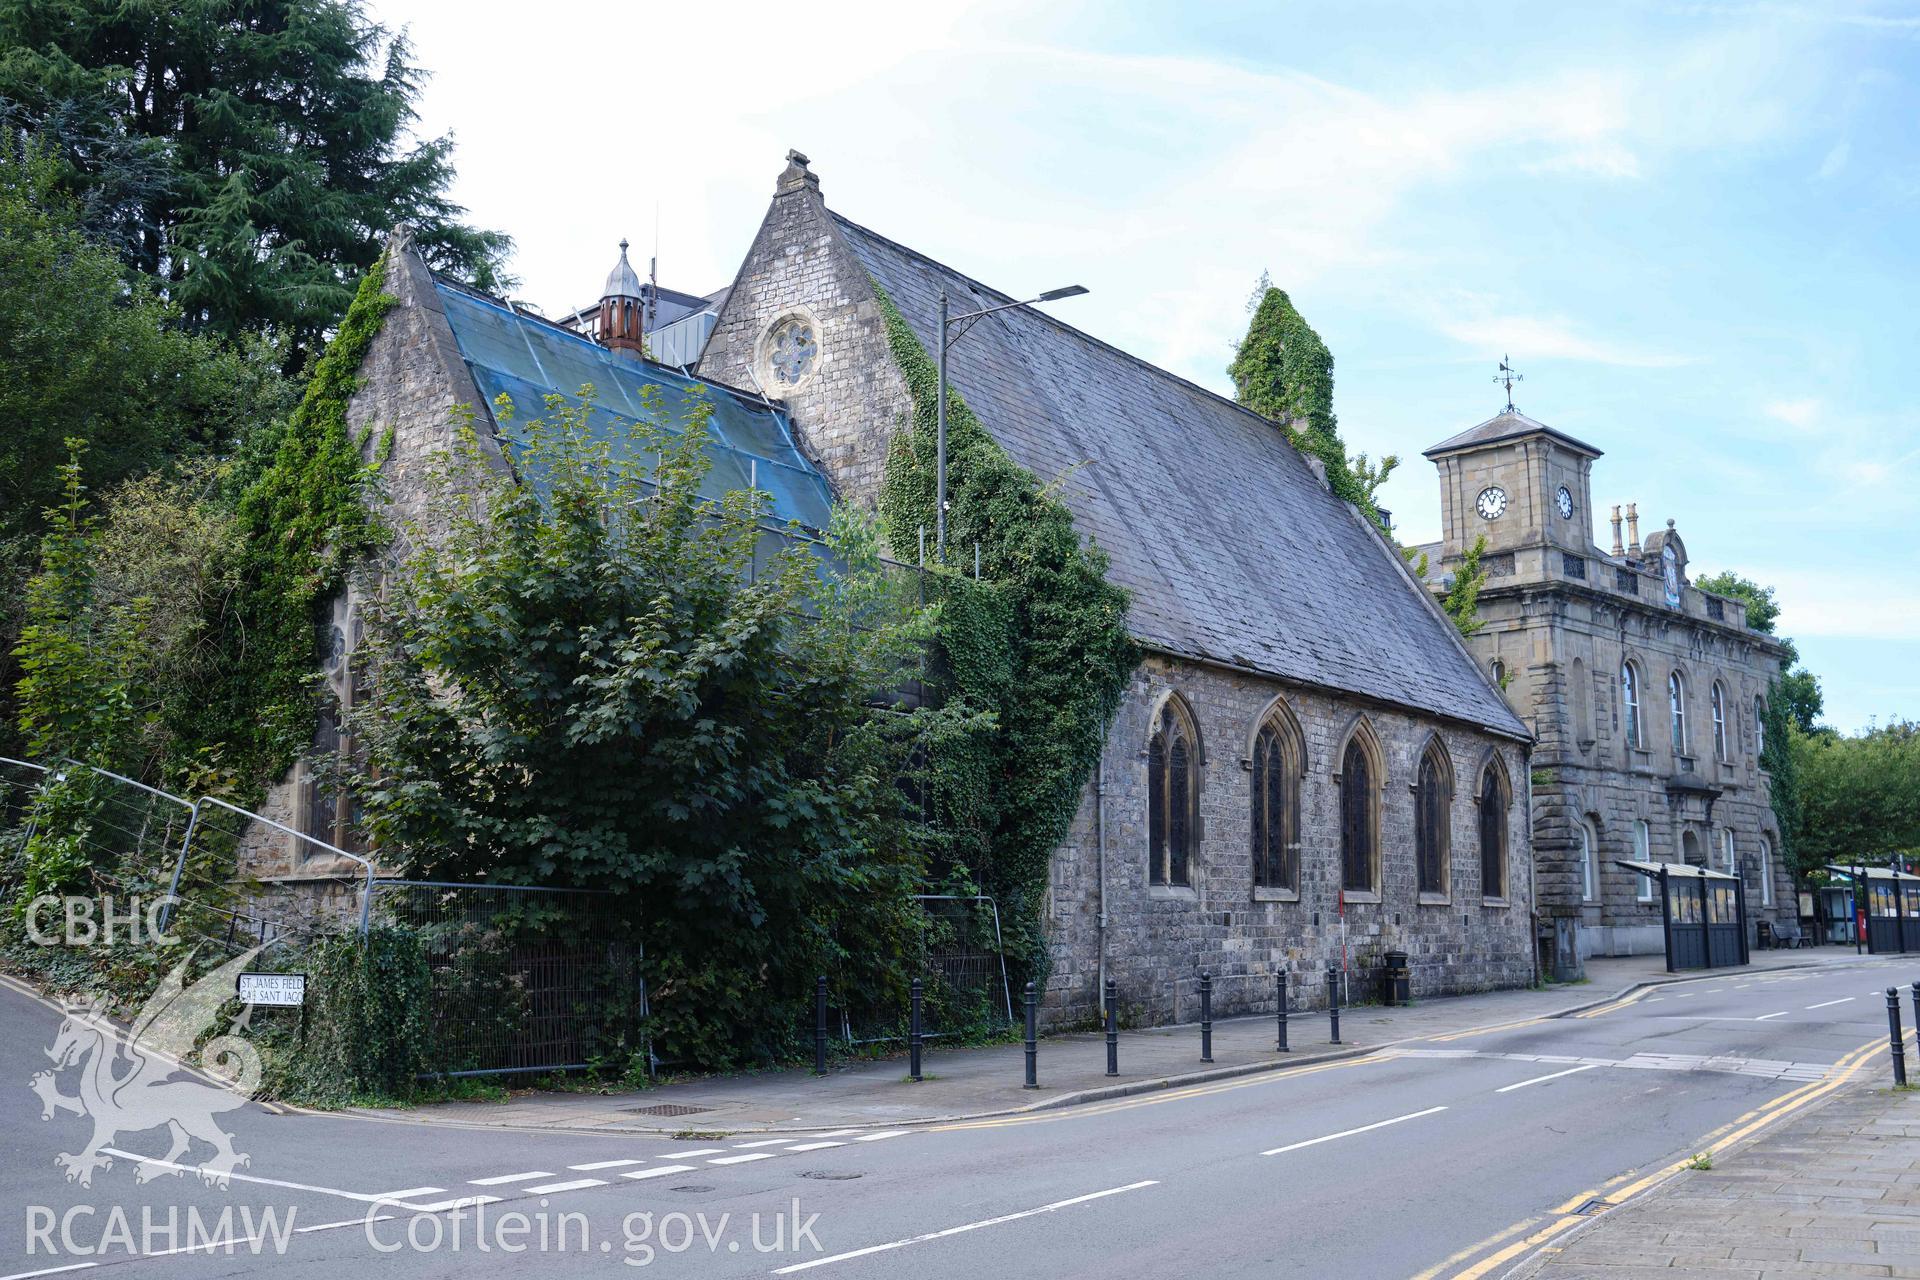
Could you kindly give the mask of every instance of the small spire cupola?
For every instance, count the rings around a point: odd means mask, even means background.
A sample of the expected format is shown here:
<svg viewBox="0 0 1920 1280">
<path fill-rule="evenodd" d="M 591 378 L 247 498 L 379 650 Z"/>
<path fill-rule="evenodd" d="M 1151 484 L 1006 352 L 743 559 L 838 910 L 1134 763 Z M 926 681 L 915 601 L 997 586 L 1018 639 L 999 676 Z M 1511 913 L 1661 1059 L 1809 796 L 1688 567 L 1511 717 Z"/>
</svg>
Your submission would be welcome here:
<svg viewBox="0 0 1920 1280">
<path fill-rule="evenodd" d="M 647 307 L 646 288 L 629 261 L 627 253 L 629 242 L 623 238 L 620 242 L 620 257 L 607 278 L 600 302 L 597 335 L 601 344 L 613 350 L 643 354 Z"/>
</svg>

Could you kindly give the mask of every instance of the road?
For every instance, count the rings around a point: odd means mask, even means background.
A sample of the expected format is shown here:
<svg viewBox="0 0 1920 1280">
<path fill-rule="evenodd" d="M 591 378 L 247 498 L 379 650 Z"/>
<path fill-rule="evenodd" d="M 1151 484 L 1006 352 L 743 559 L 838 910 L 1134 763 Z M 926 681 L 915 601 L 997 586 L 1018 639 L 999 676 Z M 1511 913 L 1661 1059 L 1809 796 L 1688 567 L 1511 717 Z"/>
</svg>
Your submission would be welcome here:
<svg viewBox="0 0 1920 1280">
<path fill-rule="evenodd" d="M 1532 1021 L 1408 1045 L 1377 1055 L 1053 1112 L 916 1130 L 680 1139 L 460 1128 L 241 1108 L 219 1118 L 250 1159 L 225 1190 L 150 1159 L 168 1147 L 163 1130 L 117 1135 L 115 1162 L 85 1187 L 66 1181 L 54 1157 L 85 1142 L 90 1124 L 67 1112 L 45 1121 L 28 1080 L 46 1068 L 60 1013 L 0 987 L 0 1137 L 6 1153 L 0 1276 L 99 1272 L 131 1277 L 302 1276 L 406 1277 L 619 1275 L 635 1270 L 679 1276 L 798 1274 L 836 1280 L 899 1277 L 1210 1275 L 1390 1278 L 1493 1275 L 1600 1201 L 1630 1195 L 1677 1163 L 1841 1089 L 1886 1076 L 1884 987 L 1920 978 L 1919 958 L 1747 975 L 1732 973 L 1644 992 L 1577 1017 Z"/>
</svg>

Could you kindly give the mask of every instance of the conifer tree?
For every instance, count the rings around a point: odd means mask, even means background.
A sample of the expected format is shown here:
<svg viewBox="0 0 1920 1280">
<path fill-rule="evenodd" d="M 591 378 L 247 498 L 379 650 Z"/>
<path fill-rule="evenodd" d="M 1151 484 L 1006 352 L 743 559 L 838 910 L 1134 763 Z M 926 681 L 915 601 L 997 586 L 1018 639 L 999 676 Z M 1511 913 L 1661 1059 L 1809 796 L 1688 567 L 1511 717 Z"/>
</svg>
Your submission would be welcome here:
<svg viewBox="0 0 1920 1280">
<path fill-rule="evenodd" d="M 380 253 L 380 234 L 401 220 L 416 224 L 415 241 L 433 265 L 495 288 L 508 237 L 464 225 L 449 192 L 452 138 L 407 140 L 423 72 L 410 62 L 407 42 L 366 18 L 357 0 L 202 0 L 185 5 L 154 0 L 0 0 L 0 115 L 40 136 L 60 157 L 63 184 L 87 212 L 90 233 L 121 250 L 127 265 L 154 279 L 191 326 L 214 333 L 271 332 L 287 339 L 289 367 L 296 366 L 346 310 L 356 281 Z"/>
</svg>

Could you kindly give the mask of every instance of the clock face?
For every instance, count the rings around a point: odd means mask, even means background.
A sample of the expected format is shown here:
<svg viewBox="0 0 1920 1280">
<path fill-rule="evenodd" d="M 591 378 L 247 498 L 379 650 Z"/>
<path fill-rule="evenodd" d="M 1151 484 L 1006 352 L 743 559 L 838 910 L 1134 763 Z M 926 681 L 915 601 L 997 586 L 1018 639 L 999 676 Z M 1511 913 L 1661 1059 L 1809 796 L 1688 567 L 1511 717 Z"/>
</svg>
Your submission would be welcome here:
<svg viewBox="0 0 1920 1280">
<path fill-rule="evenodd" d="M 1573 498 L 1569 489 L 1564 485 L 1559 487 L 1556 496 L 1556 509 L 1563 518 L 1571 518 L 1574 510 Z"/>
<path fill-rule="evenodd" d="M 1490 521 L 1500 518 L 1508 507 L 1508 496 L 1500 486 L 1490 486 L 1480 493 L 1476 502 L 1476 511 L 1485 519 Z"/>
</svg>

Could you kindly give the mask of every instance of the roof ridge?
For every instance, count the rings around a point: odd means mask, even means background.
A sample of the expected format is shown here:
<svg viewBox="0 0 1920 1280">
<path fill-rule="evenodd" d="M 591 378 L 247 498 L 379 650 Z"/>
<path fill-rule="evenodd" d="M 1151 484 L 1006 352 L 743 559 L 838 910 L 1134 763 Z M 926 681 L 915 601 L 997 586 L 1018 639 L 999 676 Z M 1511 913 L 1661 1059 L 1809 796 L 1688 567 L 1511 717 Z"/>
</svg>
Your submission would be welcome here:
<svg viewBox="0 0 1920 1280">
<path fill-rule="evenodd" d="M 1031 313 L 1072 335 L 1153 373 L 1200 393 L 1246 416 L 1271 427 L 1283 427 L 1282 423 L 1259 414 L 1232 398 L 1145 359 L 1057 318 L 1049 313 L 1030 309 Z M 943 262 L 857 222 L 830 208 L 825 211 L 838 223 L 884 243 L 890 247 L 960 279 L 1009 303 L 1015 303 L 1019 300 Z"/>
</svg>

